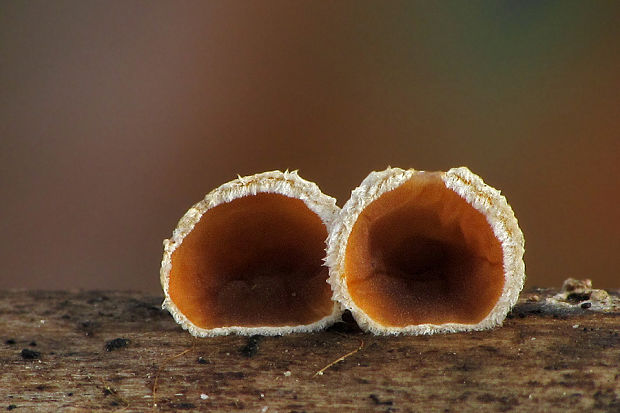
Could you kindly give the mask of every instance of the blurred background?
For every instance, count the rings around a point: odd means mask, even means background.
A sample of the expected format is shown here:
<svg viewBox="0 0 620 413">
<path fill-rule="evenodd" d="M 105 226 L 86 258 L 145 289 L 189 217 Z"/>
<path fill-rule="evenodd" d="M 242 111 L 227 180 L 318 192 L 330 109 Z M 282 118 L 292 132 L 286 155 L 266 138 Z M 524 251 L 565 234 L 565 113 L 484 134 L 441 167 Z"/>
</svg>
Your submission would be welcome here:
<svg viewBox="0 0 620 413">
<path fill-rule="evenodd" d="M 78 1 L 1 1 L 0 13 L 0 288 L 63 289 L 131 289 L 158 293 L 162 244 L 186 210 L 213 188 L 236 177 L 274 169 L 296 169 L 342 203 L 369 172 L 393 166 L 437 171 L 464 164 L 507 195 L 525 234 L 528 286 L 560 286 L 565 277 L 592 278 L 595 287 L 620 288 L 620 1 L 375 2 L 351 1 L 245 1 L 118 2 Z"/>
</svg>

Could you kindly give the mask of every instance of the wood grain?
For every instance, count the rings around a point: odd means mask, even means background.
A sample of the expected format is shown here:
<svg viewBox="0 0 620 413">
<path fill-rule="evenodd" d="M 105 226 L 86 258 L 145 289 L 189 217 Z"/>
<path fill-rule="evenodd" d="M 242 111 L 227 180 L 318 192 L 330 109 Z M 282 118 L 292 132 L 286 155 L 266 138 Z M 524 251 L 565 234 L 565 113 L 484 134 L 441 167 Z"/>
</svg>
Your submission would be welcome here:
<svg viewBox="0 0 620 413">
<path fill-rule="evenodd" d="M 440 411 L 593 411 L 620 412 L 620 312 L 601 313 L 579 307 L 566 311 L 541 304 L 553 291 L 538 290 L 524 294 L 503 327 L 484 332 L 428 336 L 381 337 L 363 333 L 351 322 L 340 323 L 326 332 L 275 337 L 221 337 L 196 340 L 176 325 L 168 314 L 160 310 L 161 297 L 121 292 L 62 292 L 0 291 L 0 403 L 0 409 L 20 411 L 201 411 L 298 412 L 350 411 L 387 412 Z M 325 370 L 321 376 L 314 373 L 348 353 L 352 354 Z M 544 300 L 531 301 L 534 293 Z M 619 292 L 612 292 L 615 301 Z"/>
</svg>

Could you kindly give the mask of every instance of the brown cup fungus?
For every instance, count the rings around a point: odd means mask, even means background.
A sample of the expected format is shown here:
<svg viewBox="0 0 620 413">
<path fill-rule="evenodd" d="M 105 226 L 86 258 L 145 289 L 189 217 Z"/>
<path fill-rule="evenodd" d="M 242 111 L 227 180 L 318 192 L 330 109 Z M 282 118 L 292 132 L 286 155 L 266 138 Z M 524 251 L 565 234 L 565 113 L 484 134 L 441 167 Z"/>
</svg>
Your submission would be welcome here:
<svg viewBox="0 0 620 413">
<path fill-rule="evenodd" d="M 362 329 L 378 334 L 426 334 L 485 329 L 500 325 L 517 300 L 525 279 L 523 256 L 524 252 L 524 239 L 513 212 L 503 196 L 466 168 L 462 167 L 443 172 L 428 172 L 390 168 L 381 172 L 372 172 L 352 194 L 342 210 L 328 238 L 327 261 L 334 298 L 350 310 Z"/>
<path fill-rule="evenodd" d="M 164 241 L 164 253 L 161 268 L 161 281 L 165 296 L 163 307 L 169 310 L 177 322 L 195 336 L 211 336 L 235 333 L 246 335 L 260 334 L 271 335 L 318 330 L 338 320 L 341 313 L 339 305 L 332 300 L 330 287 L 327 283 L 328 269 L 324 266 L 325 242 L 338 209 L 333 198 L 321 193 L 317 185 L 302 179 L 294 172 L 273 171 L 237 179 L 217 188 L 192 207 L 179 222 L 170 239 Z"/>
</svg>

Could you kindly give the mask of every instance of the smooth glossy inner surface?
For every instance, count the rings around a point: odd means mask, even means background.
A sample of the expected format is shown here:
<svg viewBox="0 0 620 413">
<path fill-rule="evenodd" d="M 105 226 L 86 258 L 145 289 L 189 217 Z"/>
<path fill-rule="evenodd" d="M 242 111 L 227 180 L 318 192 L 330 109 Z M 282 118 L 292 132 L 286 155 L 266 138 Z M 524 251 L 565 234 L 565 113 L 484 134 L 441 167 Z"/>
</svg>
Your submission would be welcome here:
<svg viewBox="0 0 620 413">
<path fill-rule="evenodd" d="M 502 248 L 484 216 L 444 184 L 439 173 L 426 172 L 418 174 L 395 190 L 385 193 L 365 208 L 354 225 L 347 244 L 345 263 L 346 282 L 352 299 L 369 317 L 383 325 L 401 327 L 408 325 L 456 323 L 475 324 L 483 320 L 493 308 L 501 295 L 504 283 Z"/>
<path fill-rule="evenodd" d="M 262 193 L 257 195 L 244 197 L 217 206 L 206 212 L 172 255 L 172 268 L 170 273 L 169 294 L 178 308 L 193 323 L 202 328 L 211 328 L 231 326 L 255 327 L 262 326 L 285 326 L 311 324 L 332 313 L 331 289 L 326 282 L 329 273 L 323 263 L 327 230 L 321 219 L 300 200 L 277 194 Z"/>
</svg>

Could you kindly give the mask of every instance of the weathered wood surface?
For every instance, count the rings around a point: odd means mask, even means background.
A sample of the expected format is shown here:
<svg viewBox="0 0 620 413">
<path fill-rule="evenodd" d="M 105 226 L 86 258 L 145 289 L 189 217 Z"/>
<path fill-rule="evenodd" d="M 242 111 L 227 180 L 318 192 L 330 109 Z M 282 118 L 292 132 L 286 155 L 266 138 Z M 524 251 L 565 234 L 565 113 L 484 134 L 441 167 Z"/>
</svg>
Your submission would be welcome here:
<svg viewBox="0 0 620 413">
<path fill-rule="evenodd" d="M 279 412 L 367 411 L 372 412 L 447 411 L 597 411 L 620 412 L 620 312 L 598 313 L 579 307 L 570 313 L 552 310 L 536 302 L 527 302 L 532 293 L 524 294 L 505 325 L 492 331 L 429 336 L 380 337 L 362 333 L 352 323 L 343 323 L 323 333 L 257 338 L 233 336 L 195 340 L 176 325 L 168 314 L 160 310 L 161 298 L 136 293 L 104 292 L 0 292 L 0 404 L 0 410 L 31 411 L 177 411 L 181 410 Z M 314 373 L 341 356 L 358 348 L 363 341 L 362 349 L 316 377 Z M 131 340 L 125 347 L 121 341 L 106 347 L 106 343 L 118 338 Z M 538 290 L 536 294 L 543 297 L 552 292 Z"/>
</svg>

